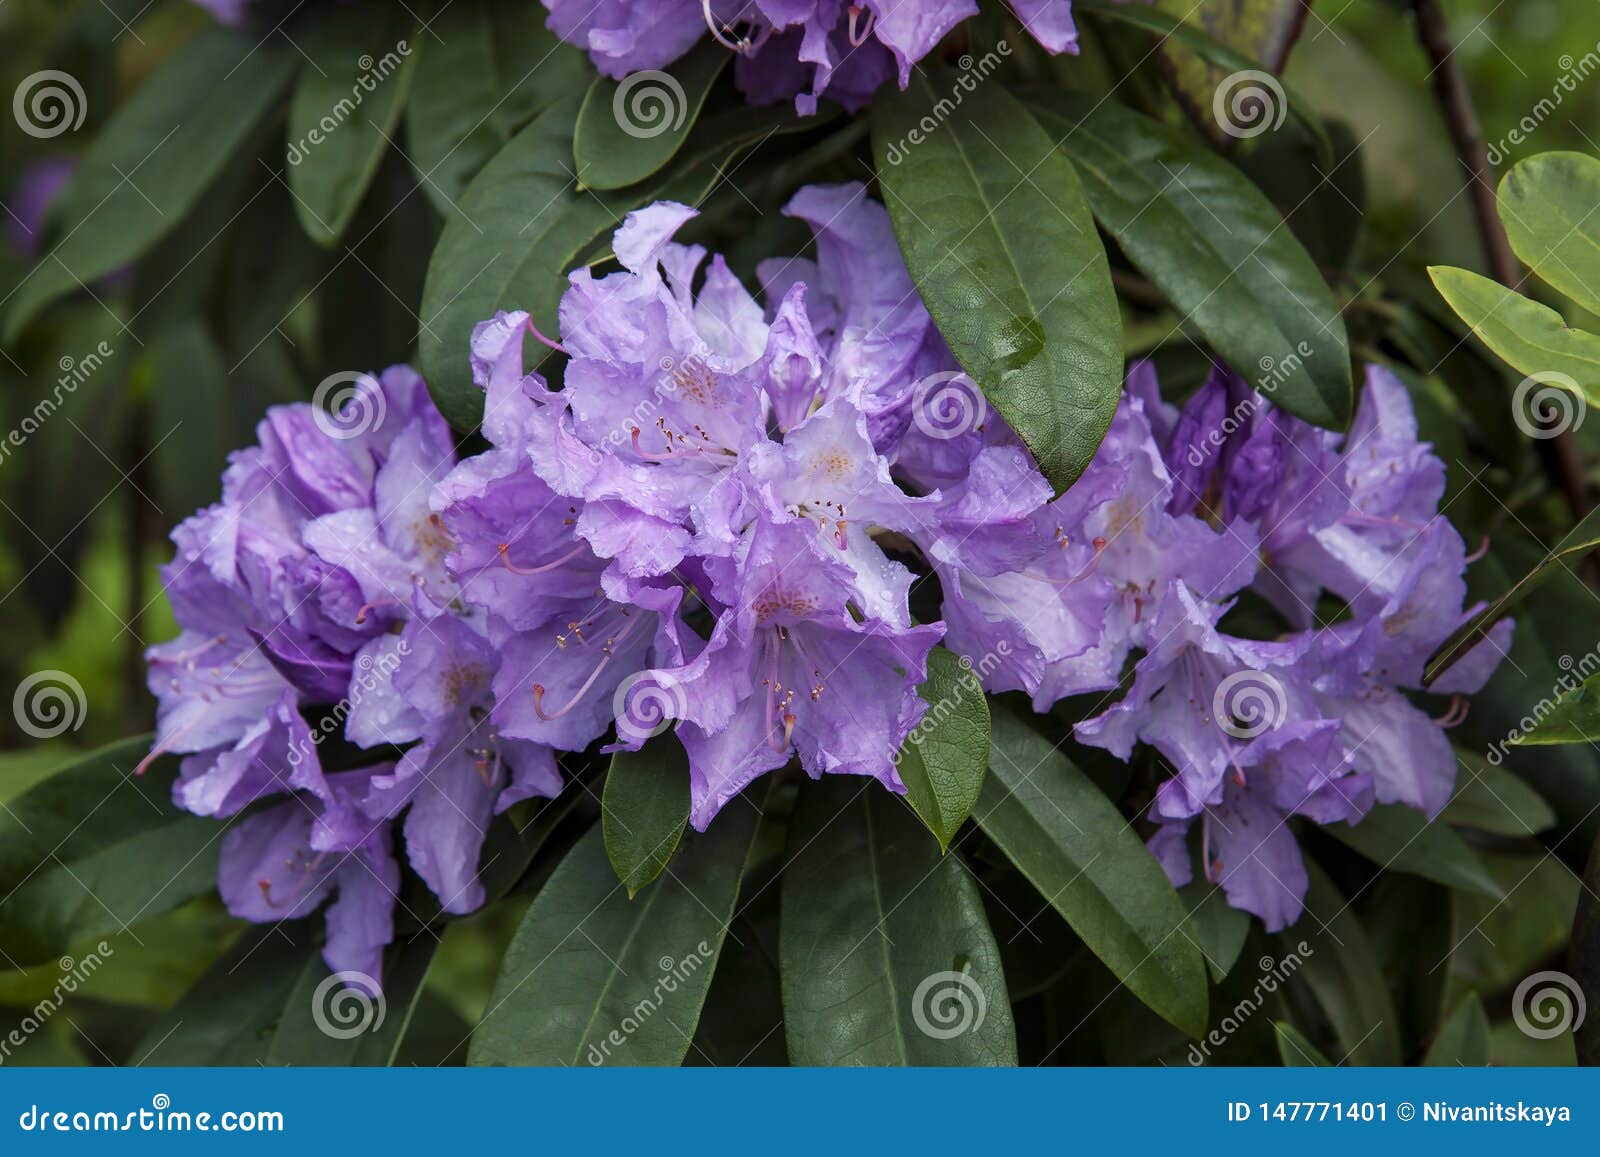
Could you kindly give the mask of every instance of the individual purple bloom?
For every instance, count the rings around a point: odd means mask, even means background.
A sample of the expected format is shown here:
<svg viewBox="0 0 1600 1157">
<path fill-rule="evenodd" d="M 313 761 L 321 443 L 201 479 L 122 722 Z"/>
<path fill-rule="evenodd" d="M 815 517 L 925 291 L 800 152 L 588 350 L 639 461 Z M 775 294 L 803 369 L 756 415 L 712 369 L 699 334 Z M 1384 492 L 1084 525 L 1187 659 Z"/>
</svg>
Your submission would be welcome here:
<svg viewBox="0 0 1600 1157">
<path fill-rule="evenodd" d="M 233 26 L 242 23 L 249 7 L 255 0 L 192 0 L 199 6 L 207 10 L 220 23 Z"/>
<path fill-rule="evenodd" d="M 1288 818 L 1299 814 L 1317 823 L 1358 822 L 1373 805 L 1372 779 L 1340 763 L 1338 745 L 1340 724 L 1332 719 L 1288 724 L 1269 730 L 1238 751 L 1220 803 L 1205 810 L 1198 819 L 1164 822 L 1149 843 L 1176 887 L 1185 885 L 1193 878 L 1189 838 L 1192 827 L 1200 828 L 1200 858 L 1208 879 L 1222 887 L 1231 905 L 1259 916 L 1268 932 L 1278 932 L 1298 920 L 1308 885 L 1307 870 Z"/>
<path fill-rule="evenodd" d="M 825 553 L 813 528 L 801 521 L 762 522 L 753 530 L 738 581 L 738 601 L 718 624 L 702 655 L 677 670 L 652 673 L 657 685 L 677 692 L 667 711 L 684 722 L 677 731 L 690 757 L 693 825 L 703 831 L 719 809 L 758 776 L 785 765 L 793 752 L 813 778 L 825 773 L 870 775 L 895 792 L 904 792 L 892 758 L 927 708 L 916 689 L 926 678 L 926 656 L 944 632 L 938 624 L 900 629 L 851 613 L 851 571 Z"/>
<path fill-rule="evenodd" d="M 11 250 L 22 259 L 29 262 L 39 255 L 47 227 L 49 210 L 76 171 L 78 161 L 72 157 L 62 156 L 49 158 L 35 162 L 24 169 L 12 193 L 10 203 L 4 207 L 6 215 L 6 234 Z"/>
<path fill-rule="evenodd" d="M 333 972 L 354 971 L 381 982 L 383 950 L 393 937 L 393 908 L 400 885 L 400 869 L 393 855 L 390 824 L 364 809 L 371 779 L 390 770 L 387 764 L 328 776 L 326 797 L 291 796 L 272 807 L 256 811 L 234 824 L 222 839 L 218 872 L 219 893 L 232 915 L 254 922 L 271 923 L 308 916 L 332 894 L 336 897 L 326 912 L 327 937 L 322 956 Z"/>
<path fill-rule="evenodd" d="M 470 913 L 483 903 L 484 889 L 478 878 L 478 861 L 491 817 L 521 799 L 558 794 L 562 782 L 549 747 L 501 736 L 490 720 L 493 680 L 500 660 L 495 648 L 466 622 L 452 615 L 410 620 L 395 646 L 404 648 L 404 660 L 393 669 L 390 687 L 371 700 L 376 726 L 363 719 L 359 730 L 389 735 L 391 742 L 419 741 L 399 759 L 391 775 L 373 777 L 367 809 L 392 815 L 409 806 L 403 826 L 409 860 L 449 913 Z M 368 713 L 359 705 L 351 715 Z"/>
</svg>

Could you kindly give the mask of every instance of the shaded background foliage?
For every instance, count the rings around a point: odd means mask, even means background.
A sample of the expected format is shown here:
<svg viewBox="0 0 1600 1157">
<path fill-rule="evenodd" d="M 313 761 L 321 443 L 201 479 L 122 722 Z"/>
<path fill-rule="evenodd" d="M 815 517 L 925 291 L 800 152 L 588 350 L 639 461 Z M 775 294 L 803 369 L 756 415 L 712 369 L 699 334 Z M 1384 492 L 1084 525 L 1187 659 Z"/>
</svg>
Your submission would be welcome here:
<svg viewBox="0 0 1600 1157">
<path fill-rule="evenodd" d="M 0 459 L 0 689 L 47 668 L 73 673 L 89 707 L 76 731 L 39 743 L 0 712 L 0 805 L 9 802 L 78 753 L 150 727 L 141 650 L 175 632 L 156 577 L 172 524 L 213 498 L 227 450 L 245 443 L 266 404 L 304 398 L 328 374 L 412 359 L 419 343 L 428 261 L 471 174 L 536 110 L 589 83 L 581 56 L 555 46 L 534 17 L 493 6 L 522 52 L 556 50 L 547 84 L 465 149 L 462 166 L 419 184 L 415 142 L 391 122 L 395 145 L 375 152 L 366 196 L 345 203 L 342 236 L 312 238 L 288 185 L 283 152 L 297 113 L 281 98 L 242 126 L 232 162 L 147 254 L 44 307 L 0 356 L 0 422 L 13 429 L 54 386 L 63 364 L 106 342 L 114 351 L 26 445 Z M 1481 598 L 1503 591 L 1572 521 L 1533 448 L 1514 434 L 1505 400 L 1516 377 L 1461 330 L 1422 272 L 1437 261 L 1487 270 L 1454 155 L 1405 4 L 1360 0 L 1311 21 L 1284 74 L 1327 123 L 1336 161 L 1330 170 L 1303 133 L 1266 137 L 1233 155 L 1285 214 L 1337 294 L 1355 353 L 1406 368 L 1426 430 L 1449 466 L 1448 511 L 1467 536 L 1488 535 L 1492 560 L 1472 573 Z M 1571 1036 L 1536 1041 L 1509 1020 L 1510 992 L 1526 974 L 1564 959 L 1587 851 L 1600 824 L 1600 760 L 1590 745 L 1512 750 L 1504 763 L 1548 800 L 1517 797 L 1520 819 L 1469 814 L 1473 800 L 1453 805 L 1489 878 L 1476 889 L 1445 886 L 1437 871 L 1387 873 L 1320 833 L 1312 848 L 1334 877 L 1315 880 L 1309 906 L 1318 919 L 1273 939 L 1242 919 L 1219 918 L 1217 956 L 1247 963 L 1218 978 L 1214 1016 L 1249 995 L 1258 957 L 1281 957 L 1305 935 L 1326 951 L 1217 1051 L 1215 1060 L 1273 1061 L 1341 1041 L 1354 1061 L 1422 1061 L 1427 1052 L 1507 1063 L 1571 1062 Z M 991 904 L 1023 1061 L 1182 1063 L 1189 1043 L 1121 988 L 993 843 L 977 837 L 967 855 L 1001 903 Z M 77 131 L 43 141 L 0 121 L 0 201 L 30 163 L 80 150 L 131 91 L 210 25 L 206 14 L 180 0 L 13 0 L 0 6 L 0 92 L 46 67 L 68 71 L 84 86 L 86 121 Z M 38 1063 L 118 1063 L 183 1019 L 178 1000 L 206 1000 L 205 970 L 224 952 L 244 955 L 256 938 L 205 895 L 112 938 L 117 968 L 16 1058 Z M 1600 51 L 1600 6 L 1572 0 L 1464 1 L 1447 7 L 1488 141 L 1501 143 L 1549 96 L 1565 60 Z M 531 872 L 504 880 L 504 899 L 415 950 L 420 995 L 398 1061 L 458 1061 L 533 889 L 596 809 L 581 796 L 555 816 Z M 747 275 L 760 256 L 805 248 L 805 227 L 774 212 L 801 180 L 862 178 L 871 166 L 865 132 L 812 126 L 745 161 L 697 227 Z M 1562 659 L 1600 647 L 1594 596 L 1565 572 L 1520 610 L 1516 648 L 1456 738 L 1462 749 L 1487 751 L 1563 673 Z M 741 948 L 722 963 L 738 981 L 715 987 L 691 1063 L 783 1063 L 783 1041 L 741 1032 L 777 1005 L 776 886 L 734 922 Z M 1116 252 L 1128 356 L 1153 355 L 1167 383 L 1198 383 L 1210 362 Z M 1023 58 L 1024 72 L 1102 88 L 1146 55 L 1143 33 L 1094 21 L 1079 59 Z M 1600 79 L 1585 80 L 1502 163 L 1556 148 L 1596 151 Z M 254 953 L 265 1026 L 296 986 L 315 982 L 291 943 Z M 57 980 L 54 965 L 0 972 L 0 1024 L 31 1007 Z M 1124 93 L 1130 104 L 1179 124 L 1156 69 L 1140 67 Z M 1372 1039 L 1346 1039 L 1364 1001 L 1381 988 L 1396 1018 Z M 18 294 L 28 265 L 21 254 L 0 246 L 0 300 Z M 413 109 L 448 97 L 437 68 L 408 76 Z M 1134 798 L 1140 785 L 1084 756 L 1085 768 L 1110 795 Z M 1586 465 L 1600 458 L 1600 421 L 1574 431 Z M 276 1060 L 295 1060 L 307 1040 L 276 1026 Z M 295 62 L 252 64 L 286 91 Z M 1600 326 L 1552 296 L 1575 325 Z M 1315 1044 L 1283 1022 L 1310 1025 Z M 772 833 L 745 833 L 758 851 Z"/>
</svg>

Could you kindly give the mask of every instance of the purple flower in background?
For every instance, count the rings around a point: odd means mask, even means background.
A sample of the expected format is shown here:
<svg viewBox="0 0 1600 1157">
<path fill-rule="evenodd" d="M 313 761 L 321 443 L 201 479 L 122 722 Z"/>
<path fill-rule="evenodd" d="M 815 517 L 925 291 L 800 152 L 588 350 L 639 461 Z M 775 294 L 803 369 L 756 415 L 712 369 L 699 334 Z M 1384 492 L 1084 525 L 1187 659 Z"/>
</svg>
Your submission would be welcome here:
<svg viewBox="0 0 1600 1157">
<path fill-rule="evenodd" d="M 10 202 L 6 207 L 6 237 L 13 252 L 24 260 L 33 260 L 41 251 L 50 208 L 75 173 L 78 163 L 76 158 L 63 156 L 37 161 L 25 168 L 12 192 Z"/>
<path fill-rule="evenodd" d="M 244 17 L 253 0 L 193 0 L 194 3 L 210 12 L 217 21 L 228 25 L 237 25 L 243 22 Z"/>
</svg>

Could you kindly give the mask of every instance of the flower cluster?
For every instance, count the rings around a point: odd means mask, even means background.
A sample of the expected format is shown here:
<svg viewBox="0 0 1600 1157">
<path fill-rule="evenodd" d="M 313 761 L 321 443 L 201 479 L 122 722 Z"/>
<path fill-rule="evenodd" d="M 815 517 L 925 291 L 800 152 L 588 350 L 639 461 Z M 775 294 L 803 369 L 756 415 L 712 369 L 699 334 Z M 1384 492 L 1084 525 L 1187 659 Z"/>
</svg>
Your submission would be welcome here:
<svg viewBox="0 0 1600 1157">
<path fill-rule="evenodd" d="M 599 72 L 616 80 L 638 71 L 664 68 L 685 54 L 708 33 L 735 55 L 735 82 L 753 103 L 764 104 L 794 98 L 801 114 L 813 114 L 822 95 L 853 111 L 865 106 L 875 90 L 892 77 L 906 89 L 913 68 L 956 26 L 978 12 L 975 0 L 821 0 L 795 4 L 776 0 L 602 0 L 543 0 L 550 12 L 549 27 L 565 40 L 586 50 Z M 1077 53 L 1077 34 L 1069 0 L 1016 0 L 1008 6 L 1028 31 L 1050 53 Z"/>
<path fill-rule="evenodd" d="M 1464 544 L 1438 510 L 1444 469 L 1418 436 L 1404 386 L 1382 370 L 1370 371 L 1352 431 L 1336 436 L 1285 416 L 1237 379 L 1220 375 L 1176 410 L 1161 399 L 1151 369 L 1136 366 L 1107 437 L 1080 481 L 1058 498 L 1014 433 L 961 372 L 917 296 L 883 209 L 854 184 L 802 188 L 785 211 L 812 227 L 817 256 L 762 262 L 759 301 L 719 257 L 674 239 L 695 211 L 665 202 L 632 213 L 613 238 L 618 272 L 575 271 L 560 305 L 558 340 L 542 336 L 525 313 L 502 313 L 476 327 L 470 349 L 490 449 L 460 462 L 419 378 L 395 367 L 331 412 L 302 405 L 274 409 L 224 475 L 223 501 L 180 525 L 166 584 L 184 634 L 150 652 L 151 686 L 161 703 L 156 751 L 184 753 L 175 798 L 192 812 L 239 819 L 224 841 L 220 889 L 231 910 L 254 921 L 305 915 L 330 893 L 328 963 L 377 975 L 398 879 L 393 827 L 402 825 L 408 861 L 451 913 L 483 903 L 477 865 L 490 816 L 521 799 L 558 793 L 557 751 L 636 749 L 671 726 L 690 758 L 693 826 L 701 830 L 750 783 L 796 758 L 807 773 L 863 775 L 903 793 L 894 758 L 927 709 L 917 690 L 939 641 L 964 655 L 992 691 L 1024 691 L 1041 711 L 1067 696 L 1129 690 L 1077 733 L 1126 759 L 1140 743 L 1171 766 L 1153 804 L 1154 851 L 1179 883 L 1190 874 L 1189 832 L 1197 826 L 1203 871 L 1274 929 L 1297 917 L 1306 879 L 1286 818 L 1358 821 L 1377 799 L 1437 812 L 1451 793 L 1455 763 L 1441 727 L 1407 699 L 1428 653 L 1464 618 Z M 1446 691 L 1474 690 L 1507 644 L 1505 623 L 1452 671 Z M 383 761 L 356 771 L 324 772 L 318 750 L 330 731 Z M 530 338 L 565 356 L 560 391 L 525 366 Z M 919 582 L 942 603 L 942 622 L 917 622 L 910 594 Z M 1234 621 L 1253 605 L 1275 619 L 1271 632 L 1240 632 Z"/>
</svg>

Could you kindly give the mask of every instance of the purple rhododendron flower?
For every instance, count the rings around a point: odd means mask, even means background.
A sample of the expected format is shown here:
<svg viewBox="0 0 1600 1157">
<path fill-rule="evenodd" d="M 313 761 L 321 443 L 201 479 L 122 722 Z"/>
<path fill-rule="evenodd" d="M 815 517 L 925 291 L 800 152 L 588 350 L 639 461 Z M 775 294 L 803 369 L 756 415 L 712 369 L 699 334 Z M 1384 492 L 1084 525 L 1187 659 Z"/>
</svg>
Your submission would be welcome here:
<svg viewBox="0 0 1600 1157">
<path fill-rule="evenodd" d="M 12 193 L 10 203 L 4 207 L 6 214 L 6 237 L 13 252 L 25 260 L 33 260 L 41 251 L 49 210 L 76 171 L 77 159 L 70 157 L 53 157 L 33 163 L 23 170 Z"/>
<path fill-rule="evenodd" d="M 895 758 L 928 709 L 918 690 L 941 640 L 995 691 L 1023 691 L 1039 712 L 1072 695 L 1107 696 L 1075 737 L 1127 760 L 1142 746 L 1169 772 L 1150 807 L 1151 849 L 1177 885 L 1200 871 L 1274 931 L 1298 918 L 1308 880 L 1292 825 L 1360 821 L 1378 801 L 1438 814 L 1453 792 L 1455 762 L 1446 732 L 1464 706 L 1432 716 L 1414 701 L 1425 660 L 1466 617 L 1466 545 L 1438 509 L 1444 479 L 1398 378 L 1371 368 L 1349 433 L 1338 435 L 1299 422 L 1233 376 L 1220 373 L 1177 408 L 1165 402 L 1149 365 L 1134 366 L 1107 435 L 1079 481 L 1057 497 L 1020 440 L 961 370 L 916 294 L 882 208 L 857 184 L 803 188 L 785 209 L 815 233 L 816 257 L 761 262 L 757 297 L 720 257 L 674 239 L 695 210 L 666 201 L 630 213 L 612 240 L 618 269 L 574 271 L 549 338 L 522 312 L 502 312 L 476 326 L 469 345 L 490 449 L 458 463 L 449 432 L 415 373 L 397 366 L 363 397 L 369 422 L 297 405 L 269 410 L 257 445 L 233 455 L 218 503 L 181 524 L 165 583 L 183 633 L 150 651 L 150 684 L 160 703 L 156 751 L 183 755 L 175 796 L 190 811 L 232 820 L 219 872 L 229 909 L 254 921 L 307 915 L 329 897 L 327 962 L 375 975 L 391 930 L 402 833 L 409 865 L 453 914 L 484 903 L 478 865 L 490 817 L 523 800 L 560 791 L 559 751 L 636 749 L 671 727 L 689 757 L 692 824 L 701 831 L 750 783 L 795 761 L 808 775 L 861 775 L 903 793 Z M 1510 643 L 1505 621 L 1431 689 L 1456 697 L 1481 687 Z M 330 727 L 355 746 L 385 749 L 378 767 L 324 774 L 317 748 Z M 561 390 L 525 368 L 529 338 L 564 355 Z M 937 579 L 941 621 L 917 621 L 911 596 L 920 572 Z M 1255 604 L 1282 624 L 1256 638 L 1236 625 Z"/>
<path fill-rule="evenodd" d="M 585 50 L 601 74 L 617 79 L 642 71 L 663 69 L 681 57 L 707 34 L 736 55 L 735 82 L 753 103 L 768 104 L 793 98 L 801 114 L 812 115 L 823 95 L 853 111 L 865 106 L 876 89 L 892 78 L 905 90 L 913 68 L 956 26 L 978 12 L 972 0 L 695 0 L 543 0 L 550 13 L 548 25 L 561 38 Z M 1077 53 L 1077 34 L 1069 0 L 1022 0 L 1011 8 L 1026 30 L 1050 53 Z M 996 51 L 1009 56 L 1011 46 L 1002 40 Z"/>
</svg>

